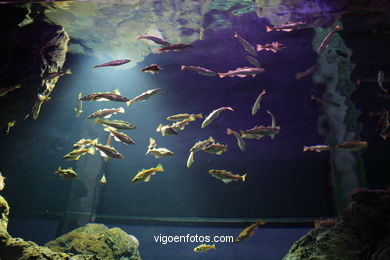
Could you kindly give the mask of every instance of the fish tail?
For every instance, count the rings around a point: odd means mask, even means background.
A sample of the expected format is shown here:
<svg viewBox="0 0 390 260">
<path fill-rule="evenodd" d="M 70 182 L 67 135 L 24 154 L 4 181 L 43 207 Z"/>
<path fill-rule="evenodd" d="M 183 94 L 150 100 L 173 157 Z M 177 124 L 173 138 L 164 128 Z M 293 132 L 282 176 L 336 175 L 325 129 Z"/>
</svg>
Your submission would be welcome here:
<svg viewBox="0 0 390 260">
<path fill-rule="evenodd" d="M 142 36 L 136 36 L 136 39 L 139 40 L 143 38 Z"/>
<path fill-rule="evenodd" d="M 15 86 L 15 89 L 23 87 L 19 84 Z"/>
<path fill-rule="evenodd" d="M 233 134 L 233 131 L 229 128 L 227 128 L 227 135 L 229 135 Z"/>
<path fill-rule="evenodd" d="M 71 69 L 66 69 L 64 72 L 64 74 L 72 74 L 72 73 Z"/>
<path fill-rule="evenodd" d="M 92 144 L 94 147 L 97 143 L 98 145 L 98 138 L 97 138 L 93 140 L 92 139 Z"/>
<path fill-rule="evenodd" d="M 216 247 L 215 243 L 210 247 L 214 249 L 216 248 Z"/>
<path fill-rule="evenodd" d="M 234 109 L 230 107 L 227 108 L 227 109 L 234 112 Z"/>
<path fill-rule="evenodd" d="M 247 173 L 243 175 L 242 174 L 241 178 L 243 182 L 245 182 L 247 174 Z"/>
<path fill-rule="evenodd" d="M 294 74 L 294 75 L 297 80 L 301 78 L 302 78 L 302 74 L 299 72 L 297 73 Z"/>
<path fill-rule="evenodd" d="M 100 66 L 96 65 L 91 68 L 95 69 L 99 67 Z"/>
<path fill-rule="evenodd" d="M 201 113 L 197 114 L 196 113 L 195 118 L 203 119 L 203 114 Z"/>
<path fill-rule="evenodd" d="M 125 113 L 125 111 L 123 107 L 120 107 L 118 110 L 119 113 Z"/>
<path fill-rule="evenodd" d="M 185 70 L 187 67 L 188 66 L 182 65 L 181 67 L 181 71 Z"/>
<path fill-rule="evenodd" d="M 304 146 L 303 150 L 304 152 L 309 151 L 309 147 L 308 146 Z"/>
<path fill-rule="evenodd" d="M 258 226 L 266 224 L 265 223 L 263 219 L 259 218 L 256 222 L 257 227 Z"/>
<path fill-rule="evenodd" d="M 273 28 L 268 26 L 266 26 L 266 31 L 269 32 L 273 31 Z"/>
<path fill-rule="evenodd" d="M 127 102 L 126 101 L 127 107 L 128 107 L 135 101 L 131 100 Z"/>
<path fill-rule="evenodd" d="M 156 166 L 156 170 L 159 171 L 164 171 L 164 169 L 161 163 L 160 163 Z"/>
<path fill-rule="evenodd" d="M 157 128 L 156 131 L 157 132 L 161 132 L 161 131 L 163 124 L 160 123 Z"/>
<path fill-rule="evenodd" d="M 256 50 L 259 51 L 260 51 L 264 50 L 264 46 L 263 46 L 259 44 L 256 45 Z"/>
<path fill-rule="evenodd" d="M 82 93 L 80 92 L 78 96 L 79 99 L 83 98 L 82 97 Z"/>
<path fill-rule="evenodd" d="M 208 140 L 209 141 L 214 143 L 215 141 L 213 137 L 211 135 Z"/>
</svg>

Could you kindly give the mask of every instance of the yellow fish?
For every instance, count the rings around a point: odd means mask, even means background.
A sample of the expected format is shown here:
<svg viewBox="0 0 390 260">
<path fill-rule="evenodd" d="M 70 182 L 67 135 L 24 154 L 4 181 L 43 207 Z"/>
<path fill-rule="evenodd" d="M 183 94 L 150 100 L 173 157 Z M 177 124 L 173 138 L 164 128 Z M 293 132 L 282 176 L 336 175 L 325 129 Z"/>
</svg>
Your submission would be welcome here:
<svg viewBox="0 0 390 260">
<path fill-rule="evenodd" d="M 132 183 L 141 182 L 149 182 L 152 175 L 156 175 L 156 172 L 163 172 L 164 170 L 163 166 L 159 163 L 155 168 L 145 169 L 143 169 L 137 173 L 135 177 L 132 179 Z"/>
<path fill-rule="evenodd" d="M 101 179 L 100 178 L 100 182 L 103 186 L 104 185 L 108 182 L 107 181 L 104 173 Z"/>
<path fill-rule="evenodd" d="M 202 244 L 200 245 L 195 248 L 194 247 L 194 252 L 200 253 L 202 252 L 206 252 L 213 249 L 216 249 L 215 244 L 212 245 Z"/>
<path fill-rule="evenodd" d="M 262 219 L 258 219 L 255 223 L 249 226 L 242 231 L 235 240 L 235 241 L 233 242 L 238 243 L 249 237 L 253 235 L 255 230 L 256 230 L 258 226 L 266 224 L 265 223 Z"/>
<path fill-rule="evenodd" d="M 66 169 L 61 169 L 61 167 L 59 167 L 57 171 L 53 173 L 58 174 L 59 174 L 61 178 L 61 180 L 65 179 L 69 179 L 77 177 L 77 173 L 71 168 L 73 167 L 70 167 Z"/>
</svg>

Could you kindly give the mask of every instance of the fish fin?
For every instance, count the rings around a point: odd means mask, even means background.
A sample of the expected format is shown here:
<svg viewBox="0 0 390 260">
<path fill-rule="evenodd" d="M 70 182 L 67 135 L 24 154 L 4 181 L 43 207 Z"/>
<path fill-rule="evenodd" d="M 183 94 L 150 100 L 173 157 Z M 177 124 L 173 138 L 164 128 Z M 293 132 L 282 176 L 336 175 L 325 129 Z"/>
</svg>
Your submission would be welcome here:
<svg viewBox="0 0 390 260">
<path fill-rule="evenodd" d="M 243 175 L 242 174 L 241 178 L 243 182 L 245 182 L 247 174 L 247 173 Z"/>
<path fill-rule="evenodd" d="M 92 146 L 92 148 L 90 148 L 88 152 L 89 154 L 94 155 L 95 154 L 95 150 Z"/>
<path fill-rule="evenodd" d="M 270 32 L 274 29 L 272 27 L 266 26 L 266 31 L 268 32 Z"/>
<path fill-rule="evenodd" d="M 249 75 L 237 74 L 238 75 L 234 75 L 240 78 L 244 78 L 248 76 Z M 234 77 L 232 74 L 231 77 Z"/>
<path fill-rule="evenodd" d="M 164 171 L 164 169 L 161 163 L 160 163 L 156 166 L 156 170 L 159 171 Z"/>
<path fill-rule="evenodd" d="M 265 223 L 265 221 L 263 219 L 259 218 L 256 222 L 257 227 L 258 226 L 266 224 Z"/>
<path fill-rule="evenodd" d="M 218 73 L 219 77 L 222 78 L 226 77 L 228 75 L 225 73 Z"/>
<path fill-rule="evenodd" d="M 98 138 L 97 138 L 93 140 L 92 141 L 92 145 L 94 145 L 98 143 Z"/>
<path fill-rule="evenodd" d="M 286 32 L 290 32 L 294 30 L 292 29 L 282 29 L 282 31 Z"/>
<path fill-rule="evenodd" d="M 215 141 L 213 137 L 211 135 L 208 140 L 209 141 L 215 143 Z"/>
<path fill-rule="evenodd" d="M 71 69 L 66 69 L 64 72 L 64 74 L 72 74 L 72 73 Z"/>
<path fill-rule="evenodd" d="M 183 65 L 181 67 L 181 71 L 186 70 L 187 66 Z"/>
<path fill-rule="evenodd" d="M 224 151 L 221 150 L 221 151 L 216 152 L 217 155 L 221 155 Z"/>
<path fill-rule="evenodd" d="M 81 154 L 75 157 L 74 158 L 73 160 L 79 160 L 81 156 Z"/>
<path fill-rule="evenodd" d="M 274 53 L 278 52 L 276 51 L 278 50 L 272 49 L 270 50 Z"/>
<path fill-rule="evenodd" d="M 109 114 L 105 116 L 102 118 L 106 118 L 106 119 L 111 117 L 113 114 Z"/>
<path fill-rule="evenodd" d="M 222 179 L 222 181 L 226 184 L 230 183 L 231 182 L 233 181 L 230 179 Z"/>
<path fill-rule="evenodd" d="M 114 140 L 118 142 L 121 142 L 121 140 L 115 136 L 114 135 Z"/>
<path fill-rule="evenodd" d="M 144 180 L 144 182 L 149 182 L 151 178 L 152 174 L 148 175 Z"/>
<path fill-rule="evenodd" d="M 118 110 L 118 113 L 125 113 L 125 109 L 122 107 L 121 106 Z"/>
<path fill-rule="evenodd" d="M 234 109 L 231 107 L 227 107 L 227 110 L 233 111 L 234 113 Z"/>
<path fill-rule="evenodd" d="M 103 158 L 104 162 L 108 162 L 109 158 L 108 156 Z"/>
<path fill-rule="evenodd" d="M 100 155 L 104 158 L 108 158 L 108 157 L 104 152 L 100 151 L 99 150 Z"/>
<path fill-rule="evenodd" d="M 233 131 L 229 128 L 227 128 L 227 135 L 229 135 L 233 134 Z"/>
<path fill-rule="evenodd" d="M 122 95 L 121 94 L 118 88 L 116 89 L 111 93 L 118 95 Z"/>
<path fill-rule="evenodd" d="M 79 99 L 83 98 L 82 97 L 82 93 L 80 92 L 78 96 Z"/>
<path fill-rule="evenodd" d="M 259 44 L 256 45 L 256 50 L 259 51 L 260 51 L 264 50 L 264 46 L 263 46 Z"/>
<path fill-rule="evenodd" d="M 97 117 L 94 121 L 94 125 L 95 124 L 103 122 L 98 118 Z"/>
</svg>

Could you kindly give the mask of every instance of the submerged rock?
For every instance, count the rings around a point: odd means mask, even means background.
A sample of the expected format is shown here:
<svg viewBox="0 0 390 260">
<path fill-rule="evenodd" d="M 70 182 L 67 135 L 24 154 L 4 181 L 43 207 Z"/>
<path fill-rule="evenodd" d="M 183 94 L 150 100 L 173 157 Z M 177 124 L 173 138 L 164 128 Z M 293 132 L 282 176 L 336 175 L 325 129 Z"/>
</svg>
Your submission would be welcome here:
<svg viewBox="0 0 390 260">
<path fill-rule="evenodd" d="M 78 254 L 92 254 L 104 259 L 138 260 L 141 259 L 138 249 L 138 241 L 119 228 L 112 228 L 110 229 L 104 225 L 100 224 L 89 224 L 74 230 L 54 240 L 49 242 L 45 246 L 54 251 Z"/>
<path fill-rule="evenodd" d="M 324 225 L 314 229 L 297 241 L 294 244 L 283 260 L 298 260 L 303 259 L 320 260 L 349 260 L 364 259 L 381 260 L 390 259 L 390 191 L 374 190 L 376 191 L 360 190 L 352 195 L 349 205 L 344 211 L 343 218 L 332 227 Z"/>
</svg>

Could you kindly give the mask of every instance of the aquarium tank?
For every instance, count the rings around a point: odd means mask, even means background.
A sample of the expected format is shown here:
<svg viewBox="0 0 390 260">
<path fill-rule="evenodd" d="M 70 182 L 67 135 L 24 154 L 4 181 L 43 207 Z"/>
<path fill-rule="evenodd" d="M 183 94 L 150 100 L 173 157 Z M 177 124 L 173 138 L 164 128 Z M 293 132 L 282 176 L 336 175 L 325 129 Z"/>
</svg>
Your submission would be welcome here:
<svg viewBox="0 0 390 260">
<path fill-rule="evenodd" d="M 2 0 L 0 4 L 1 33 L 0 92 L 0 199 L 0 259 L 245 259 L 249 260 L 300 259 L 390 259 L 390 247 L 377 242 L 389 236 L 390 174 L 389 82 L 390 6 L 386 1 L 300 0 L 100 0 L 60 1 L 48 0 L 12 1 Z M 370 227 L 371 223 L 376 227 L 358 238 L 333 238 L 347 227 Z M 371 204 L 373 213 L 362 222 L 349 220 L 363 216 Z M 315 254 L 310 251 L 323 238 L 329 239 Z M 374 245 L 364 239 L 377 234 Z M 331 250 L 339 255 L 330 257 Z"/>
</svg>

